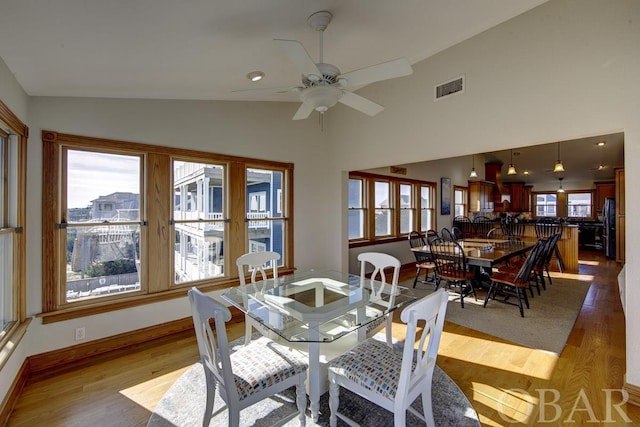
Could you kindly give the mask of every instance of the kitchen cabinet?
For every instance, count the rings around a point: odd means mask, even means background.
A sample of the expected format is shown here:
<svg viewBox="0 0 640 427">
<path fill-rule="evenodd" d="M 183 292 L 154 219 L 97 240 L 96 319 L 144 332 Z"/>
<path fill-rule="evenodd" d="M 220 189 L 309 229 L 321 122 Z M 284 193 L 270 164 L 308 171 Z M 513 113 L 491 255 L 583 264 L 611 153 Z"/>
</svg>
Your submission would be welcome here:
<svg viewBox="0 0 640 427">
<path fill-rule="evenodd" d="M 486 181 L 468 181 L 469 197 L 469 202 L 468 204 L 470 212 L 479 213 L 484 213 L 493 212 L 493 189 L 494 183 Z"/>
<path fill-rule="evenodd" d="M 601 214 L 604 206 L 604 202 L 606 198 L 614 198 L 616 195 L 616 186 L 615 182 L 595 182 L 596 189 L 595 194 L 595 208 L 596 214 Z"/>
<path fill-rule="evenodd" d="M 616 209 L 615 213 L 616 219 L 615 229 L 616 239 L 616 262 L 625 263 L 625 185 L 624 168 L 617 168 L 615 171 L 615 191 Z"/>
<path fill-rule="evenodd" d="M 525 186 L 524 183 L 511 183 L 507 185 L 510 192 L 510 205 L 509 209 L 513 212 L 529 212 L 530 210 L 531 186 Z"/>
</svg>

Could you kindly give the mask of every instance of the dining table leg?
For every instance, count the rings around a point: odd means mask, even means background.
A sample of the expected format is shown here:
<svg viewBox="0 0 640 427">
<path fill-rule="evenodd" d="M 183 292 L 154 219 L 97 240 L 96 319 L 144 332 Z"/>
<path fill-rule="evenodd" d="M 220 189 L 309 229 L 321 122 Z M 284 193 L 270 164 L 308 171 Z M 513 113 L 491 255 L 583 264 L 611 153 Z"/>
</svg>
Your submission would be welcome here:
<svg viewBox="0 0 640 427">
<path fill-rule="evenodd" d="M 319 334 L 318 325 L 316 324 L 309 329 L 310 341 L 308 344 L 309 364 L 308 379 L 309 383 L 308 385 L 309 389 L 310 409 L 313 421 L 317 422 L 319 417 L 321 385 L 320 370 L 320 351 Z"/>
</svg>

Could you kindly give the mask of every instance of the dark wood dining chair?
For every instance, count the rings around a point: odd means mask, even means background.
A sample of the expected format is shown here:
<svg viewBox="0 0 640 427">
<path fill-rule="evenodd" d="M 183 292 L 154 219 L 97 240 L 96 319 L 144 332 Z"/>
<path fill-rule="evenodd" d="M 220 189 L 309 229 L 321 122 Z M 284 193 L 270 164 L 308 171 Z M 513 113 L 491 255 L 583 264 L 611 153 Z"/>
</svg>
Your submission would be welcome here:
<svg viewBox="0 0 640 427">
<path fill-rule="evenodd" d="M 455 241 L 456 239 L 451 230 L 445 227 L 443 227 L 440 232 L 439 237 L 440 235 L 440 239 L 451 241 Z"/>
<path fill-rule="evenodd" d="M 549 269 L 551 261 L 557 247 L 557 241 L 561 238 L 561 233 L 559 232 L 547 238 L 545 246 L 543 252 L 539 258 L 538 262 L 534 266 L 534 270 L 541 282 L 543 289 L 547 290 L 546 289 L 545 280 L 545 272 L 550 285 L 552 282 Z"/>
<path fill-rule="evenodd" d="M 468 217 L 464 216 L 455 216 L 452 225 L 458 228 L 462 233 L 462 238 L 466 238 L 473 237 L 475 232 L 474 228 L 473 223 Z"/>
<path fill-rule="evenodd" d="M 432 256 L 430 253 L 424 252 L 412 251 L 415 257 L 416 263 L 416 275 L 414 279 L 413 287 L 415 288 L 422 271 L 426 272 L 424 278 L 420 283 L 433 283 L 437 288 L 435 272 L 435 264 Z M 428 246 L 428 244 L 422 234 L 417 231 L 411 231 L 408 237 L 409 243 L 411 248 L 418 248 Z M 429 275 L 430 273 L 433 273 L 430 279 Z"/>
<path fill-rule="evenodd" d="M 530 307 L 526 290 L 531 288 L 532 275 L 532 271 L 537 260 L 546 242 L 544 239 L 539 239 L 529 253 L 519 269 L 516 273 L 506 270 L 499 270 L 490 275 L 491 284 L 485 298 L 484 305 L 485 309 L 490 298 L 506 304 L 518 306 L 521 317 L 524 317 L 523 300 L 528 310 Z M 517 299 L 517 303 L 510 302 L 510 298 L 515 296 Z M 501 300 L 496 299 L 500 296 Z"/>
<path fill-rule="evenodd" d="M 535 225 L 535 230 L 537 238 L 542 238 L 546 239 L 551 237 L 555 234 L 560 233 L 558 240 L 562 239 L 563 225 L 559 222 L 551 220 L 538 220 Z M 553 254 L 556 256 L 559 270 L 562 272 L 564 271 L 564 263 L 562 258 L 556 240 L 556 243 L 553 249 Z"/>
<path fill-rule="evenodd" d="M 461 307 L 464 308 L 464 297 L 472 294 L 477 302 L 477 296 L 472 284 L 471 280 L 475 278 L 475 272 L 469 270 L 467 263 L 467 259 L 463 249 L 459 243 L 455 241 L 444 239 L 442 237 L 431 242 L 430 249 L 435 261 L 435 269 L 438 287 L 444 282 L 448 287 L 452 287 L 460 296 Z"/>
</svg>

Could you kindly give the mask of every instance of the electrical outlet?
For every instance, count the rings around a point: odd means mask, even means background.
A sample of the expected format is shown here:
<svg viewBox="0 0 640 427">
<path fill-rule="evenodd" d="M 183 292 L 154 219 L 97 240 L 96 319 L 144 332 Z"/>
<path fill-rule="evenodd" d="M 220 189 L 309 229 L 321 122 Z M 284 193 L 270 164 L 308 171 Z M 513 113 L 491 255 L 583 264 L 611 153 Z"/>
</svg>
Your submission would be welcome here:
<svg viewBox="0 0 640 427">
<path fill-rule="evenodd" d="M 86 339 L 85 338 L 85 329 L 84 327 L 80 327 L 75 329 L 75 340 L 77 341 Z"/>
</svg>

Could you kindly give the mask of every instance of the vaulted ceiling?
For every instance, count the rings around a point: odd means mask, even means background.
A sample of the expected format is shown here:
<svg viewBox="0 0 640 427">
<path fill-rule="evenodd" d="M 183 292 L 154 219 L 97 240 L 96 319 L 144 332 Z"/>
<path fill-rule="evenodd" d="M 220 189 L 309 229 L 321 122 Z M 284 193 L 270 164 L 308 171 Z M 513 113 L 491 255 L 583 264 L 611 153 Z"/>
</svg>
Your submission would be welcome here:
<svg viewBox="0 0 640 427">
<path fill-rule="evenodd" d="M 296 93 L 233 93 L 234 89 L 300 85 L 300 73 L 274 42 L 274 38 L 299 40 L 316 61 L 319 53 L 319 35 L 307 23 L 307 19 L 314 11 L 327 10 L 334 15 L 324 35 L 324 60 L 346 72 L 404 56 L 415 63 L 534 7 L 547 0 L 316 0 L 312 1 L 276 0 L 137 0 L 133 1 L 111 0 L 3 0 L 0 12 L 0 55 L 27 93 L 33 96 L 62 96 L 218 100 L 272 100 L 298 101 Z M 262 70 L 266 77 L 258 83 L 250 83 L 245 75 L 254 70 Z"/>
</svg>

